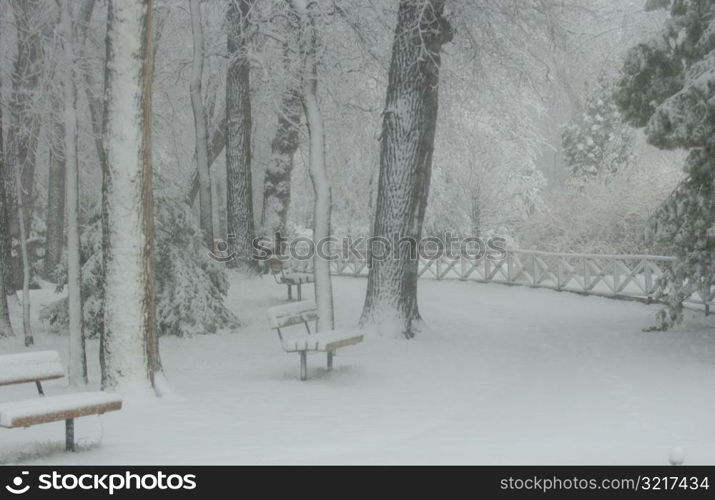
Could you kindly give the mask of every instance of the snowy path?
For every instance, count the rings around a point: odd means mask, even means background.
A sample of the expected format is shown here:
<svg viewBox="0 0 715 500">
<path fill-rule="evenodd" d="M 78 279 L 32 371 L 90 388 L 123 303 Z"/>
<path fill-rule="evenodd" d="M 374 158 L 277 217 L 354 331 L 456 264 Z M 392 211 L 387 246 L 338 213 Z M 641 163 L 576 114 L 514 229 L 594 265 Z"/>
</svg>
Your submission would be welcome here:
<svg viewBox="0 0 715 500">
<path fill-rule="evenodd" d="M 669 450 L 677 444 L 685 449 L 686 463 L 715 463 L 715 395 L 715 322 L 695 314 L 677 332 L 644 334 L 640 328 L 651 325 L 657 306 L 527 288 L 465 282 L 420 280 L 420 305 L 430 329 L 413 341 L 371 337 L 338 353 L 335 372 L 326 374 L 323 355 L 309 360 L 311 381 L 298 381 L 298 356 L 285 354 L 267 325 L 265 307 L 285 302 L 285 288 L 268 279 L 246 282 L 235 279 L 229 300 L 245 324 L 239 331 L 184 339 L 162 338 L 162 356 L 169 381 L 179 397 L 147 401 L 127 401 L 122 412 L 77 420 L 76 434 L 83 451 L 73 454 L 63 453 L 63 423 L 49 424 L 23 430 L 0 429 L 0 463 L 26 462 L 35 464 L 291 463 L 666 463 Z M 366 279 L 334 278 L 338 326 L 352 326 L 360 315 Z M 58 348 L 66 360 L 65 339 L 39 332 L 37 350 Z M 0 401 L 34 396 L 33 385 L 0 388 Z M 0 354 L 22 350 L 20 339 L 0 340 Z M 65 390 L 66 380 L 47 383 L 47 393 L 57 394 Z M 35 291 L 36 301 L 53 299 L 50 290 Z M 98 380 L 96 361 L 92 367 L 92 379 Z"/>
</svg>

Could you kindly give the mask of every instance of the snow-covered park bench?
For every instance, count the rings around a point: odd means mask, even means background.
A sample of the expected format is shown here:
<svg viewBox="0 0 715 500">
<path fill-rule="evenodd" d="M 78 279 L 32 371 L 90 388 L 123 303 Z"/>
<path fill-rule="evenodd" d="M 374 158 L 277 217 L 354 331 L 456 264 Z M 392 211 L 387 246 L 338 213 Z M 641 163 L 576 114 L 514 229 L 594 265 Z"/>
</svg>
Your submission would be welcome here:
<svg viewBox="0 0 715 500">
<path fill-rule="evenodd" d="M 307 380 L 307 351 L 327 352 L 327 369 L 331 371 L 333 364 L 333 357 L 337 349 L 359 343 L 364 339 L 361 331 L 348 329 L 340 330 L 333 330 L 316 333 L 311 333 L 309 322 L 316 321 L 319 317 L 317 307 L 313 301 L 302 301 L 274 307 L 268 309 L 268 316 L 271 329 L 275 329 L 279 336 L 283 349 L 287 352 L 298 352 L 300 356 L 300 380 Z M 296 336 L 284 334 L 281 329 L 289 326 L 301 324 L 303 323 L 307 332 Z"/>
<path fill-rule="evenodd" d="M 0 403 L 0 427 L 11 428 L 27 427 L 39 424 L 63 420 L 65 421 L 67 451 L 74 451 L 74 418 L 118 410 L 123 406 L 121 396 L 103 392 L 84 392 L 45 397 L 41 382 L 64 377 L 64 370 L 57 352 L 51 351 L 0 355 L 0 385 L 8 385 L 35 382 L 40 398 L 4 403 Z"/>
<path fill-rule="evenodd" d="M 292 287 L 296 285 L 297 291 L 297 300 L 302 301 L 302 284 L 309 283 L 314 283 L 314 274 L 306 269 L 301 269 L 296 267 L 286 268 L 284 261 L 275 256 L 267 261 L 271 273 L 278 284 L 283 284 L 287 286 L 288 300 L 292 300 Z"/>
</svg>

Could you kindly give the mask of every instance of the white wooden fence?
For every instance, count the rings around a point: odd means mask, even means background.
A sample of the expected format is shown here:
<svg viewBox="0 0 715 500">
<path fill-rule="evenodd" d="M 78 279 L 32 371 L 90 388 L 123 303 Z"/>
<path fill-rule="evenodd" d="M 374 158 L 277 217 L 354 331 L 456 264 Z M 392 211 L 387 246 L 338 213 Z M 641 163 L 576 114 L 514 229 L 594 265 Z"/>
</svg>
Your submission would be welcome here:
<svg viewBox="0 0 715 500">
<path fill-rule="evenodd" d="M 628 298 L 650 301 L 655 298 L 659 278 L 664 275 L 664 271 L 676 261 L 676 257 L 641 255 L 611 255 L 556 253 L 527 250 L 508 250 L 503 258 L 488 257 L 473 259 L 462 257 L 452 258 L 445 256 L 433 259 L 420 258 L 418 270 L 420 278 L 470 280 L 537 287 L 619 298 Z M 365 259 L 352 258 L 348 260 L 339 259 L 331 262 L 332 274 L 344 276 L 367 276 L 368 270 Z M 686 301 L 704 306 L 707 312 L 715 296 L 715 290 L 696 292 Z"/>
</svg>

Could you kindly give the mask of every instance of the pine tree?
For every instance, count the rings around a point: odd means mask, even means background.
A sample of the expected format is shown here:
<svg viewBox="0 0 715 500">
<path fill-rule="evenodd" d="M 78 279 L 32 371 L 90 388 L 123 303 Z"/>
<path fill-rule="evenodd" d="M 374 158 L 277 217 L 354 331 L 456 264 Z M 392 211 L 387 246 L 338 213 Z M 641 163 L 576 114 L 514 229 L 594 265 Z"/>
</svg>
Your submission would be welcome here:
<svg viewBox="0 0 715 500">
<path fill-rule="evenodd" d="M 161 336 L 188 336 L 213 333 L 222 328 L 232 327 L 238 325 L 238 320 L 223 302 L 230 288 L 225 266 L 210 258 L 202 241 L 202 233 L 199 222 L 188 204 L 178 200 L 182 199 L 158 189 L 156 207 L 157 239 L 156 280 L 157 316 L 156 325 Z M 102 335 L 104 311 L 102 240 L 101 218 L 96 214 L 86 224 L 81 237 L 83 324 L 87 338 L 97 338 Z M 68 301 L 66 296 L 41 310 L 41 319 L 50 323 L 53 332 L 61 332 L 68 328 Z M 58 267 L 58 293 L 62 291 L 67 278 L 67 269 L 65 264 Z"/>
<path fill-rule="evenodd" d="M 662 149 L 684 149 L 688 151 L 685 167 L 687 178 L 663 205 L 654 217 L 653 234 L 658 240 L 671 242 L 680 259 L 661 283 L 661 290 L 668 298 L 671 310 L 660 315 L 662 328 L 679 319 L 682 300 L 696 290 L 709 294 L 715 275 L 715 0 L 674 0 L 670 6 L 670 16 L 662 30 L 651 40 L 634 47 L 627 55 L 617 93 L 617 101 L 626 119 L 635 126 L 644 127 L 649 142 Z M 653 7 L 661 7 L 664 2 L 648 2 Z"/>
<path fill-rule="evenodd" d="M 579 118 L 565 127 L 562 133 L 562 144 L 565 162 L 573 179 L 582 180 L 612 174 L 626 166 L 632 158 L 633 135 L 624 121 L 613 97 L 613 85 L 603 77 L 598 80 L 596 89 L 586 103 L 585 109 Z"/>
</svg>

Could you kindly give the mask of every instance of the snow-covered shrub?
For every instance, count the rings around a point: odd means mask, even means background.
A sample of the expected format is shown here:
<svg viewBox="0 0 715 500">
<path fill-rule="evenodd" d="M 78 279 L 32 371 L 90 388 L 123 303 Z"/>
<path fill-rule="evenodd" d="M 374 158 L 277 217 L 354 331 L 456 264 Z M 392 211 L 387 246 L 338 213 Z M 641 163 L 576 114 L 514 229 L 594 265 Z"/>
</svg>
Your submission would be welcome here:
<svg viewBox="0 0 715 500">
<path fill-rule="evenodd" d="M 674 188 L 682 177 L 680 172 L 666 164 L 660 165 L 649 164 L 630 168 L 608 175 L 607 179 L 597 177 L 588 182 L 568 184 L 560 191 L 551 195 L 546 201 L 547 209 L 532 216 L 519 226 L 517 237 L 518 247 L 547 251 L 573 253 L 638 254 L 649 252 L 665 252 L 662 247 L 645 244 L 644 231 L 658 207 Z"/>
<path fill-rule="evenodd" d="M 221 328 L 237 324 L 237 318 L 225 307 L 224 302 L 229 286 L 224 266 L 212 260 L 204 246 L 196 217 L 185 203 L 173 201 L 168 197 L 159 195 L 156 200 L 157 242 L 156 255 L 157 324 L 161 335 L 174 335 L 179 336 L 212 333 Z M 81 246 L 83 311 L 85 334 L 90 337 L 100 335 L 103 323 L 102 246 L 101 218 L 96 215 L 82 231 Z M 49 305 L 41 313 L 41 318 L 48 321 L 55 330 L 65 330 L 68 324 L 67 302 L 66 297 Z M 63 288 L 66 278 L 66 263 L 62 268 L 59 289 Z"/>
</svg>

